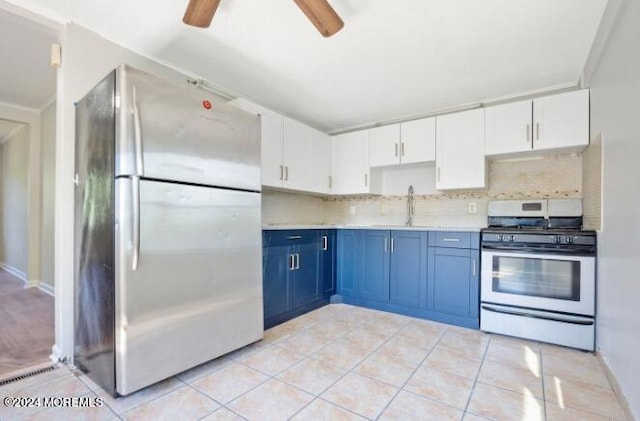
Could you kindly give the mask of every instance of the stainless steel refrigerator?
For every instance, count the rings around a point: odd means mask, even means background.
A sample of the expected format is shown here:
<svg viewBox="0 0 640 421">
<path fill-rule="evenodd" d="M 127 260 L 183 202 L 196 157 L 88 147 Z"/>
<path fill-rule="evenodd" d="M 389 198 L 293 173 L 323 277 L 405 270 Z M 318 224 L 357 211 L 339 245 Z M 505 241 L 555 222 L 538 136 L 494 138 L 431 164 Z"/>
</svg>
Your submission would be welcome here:
<svg viewBox="0 0 640 421">
<path fill-rule="evenodd" d="M 75 330 L 74 363 L 111 395 L 125 395 L 263 338 L 261 228 L 260 120 L 258 116 L 236 109 L 214 95 L 187 85 L 179 86 L 123 65 L 106 77 L 76 104 L 75 277 Z"/>
</svg>

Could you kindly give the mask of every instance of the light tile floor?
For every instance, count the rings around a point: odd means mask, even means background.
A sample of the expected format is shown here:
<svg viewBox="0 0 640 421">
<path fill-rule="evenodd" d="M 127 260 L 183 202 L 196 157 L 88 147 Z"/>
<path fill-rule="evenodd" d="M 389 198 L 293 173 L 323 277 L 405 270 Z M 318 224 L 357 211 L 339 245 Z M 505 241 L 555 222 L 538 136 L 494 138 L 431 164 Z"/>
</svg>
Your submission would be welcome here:
<svg viewBox="0 0 640 421">
<path fill-rule="evenodd" d="M 241 349 L 124 398 L 112 399 L 85 376 L 65 368 L 0 387 L 0 397 L 70 396 L 103 398 L 104 406 L 97 408 L 8 408 L 0 404 L 0 420 L 49 419 L 218 420 L 355 420 L 370 419 L 393 420 L 524 420 L 624 420 L 624 413 L 596 357 L 592 354 L 555 346 L 510 338 L 403 316 L 345 305 L 330 305 L 268 330 L 263 341 Z"/>
</svg>

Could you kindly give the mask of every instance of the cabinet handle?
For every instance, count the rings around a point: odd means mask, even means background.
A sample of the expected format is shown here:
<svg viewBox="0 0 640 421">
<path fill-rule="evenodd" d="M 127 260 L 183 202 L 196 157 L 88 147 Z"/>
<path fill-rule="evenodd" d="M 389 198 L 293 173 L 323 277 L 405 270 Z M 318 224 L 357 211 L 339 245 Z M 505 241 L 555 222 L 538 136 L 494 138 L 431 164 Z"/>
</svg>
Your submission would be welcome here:
<svg viewBox="0 0 640 421">
<path fill-rule="evenodd" d="M 392 236 L 391 241 L 391 253 L 394 253 L 394 239 Z"/>
<path fill-rule="evenodd" d="M 405 143 L 403 142 L 401 142 L 401 156 L 404 157 L 405 155 L 405 149 L 404 147 Z"/>
<path fill-rule="evenodd" d="M 285 176 L 284 180 L 287 181 L 288 181 L 288 166 L 286 166 L 284 167 L 285 171 Z"/>
<path fill-rule="evenodd" d="M 284 178 L 284 166 L 282 165 L 280 165 L 280 180 L 283 180 Z"/>
<path fill-rule="evenodd" d="M 440 182 L 440 167 L 438 167 L 437 170 L 437 181 Z"/>
<path fill-rule="evenodd" d="M 472 274 L 475 278 L 476 274 L 476 259 L 472 259 Z"/>
<path fill-rule="evenodd" d="M 459 242 L 462 241 L 458 238 L 444 238 L 443 241 L 446 242 Z"/>
<path fill-rule="evenodd" d="M 296 263 L 295 265 L 295 269 L 299 269 L 300 265 L 300 257 L 298 253 L 295 254 L 295 259 Z"/>
<path fill-rule="evenodd" d="M 539 140 L 540 136 L 540 126 L 539 122 L 536 122 L 536 140 Z"/>
<path fill-rule="evenodd" d="M 323 246 L 322 250 L 324 251 L 328 250 L 328 237 L 325 235 L 322 236 L 323 242 Z"/>
<path fill-rule="evenodd" d="M 395 157 L 398 157 L 398 143 L 395 143 Z"/>
<path fill-rule="evenodd" d="M 530 141 L 530 126 L 528 123 L 526 126 L 526 142 L 529 143 Z"/>
<path fill-rule="evenodd" d="M 386 236 L 384 239 L 384 252 L 386 253 L 388 250 L 388 239 Z"/>
<path fill-rule="evenodd" d="M 288 238 L 286 239 L 293 240 L 300 239 L 303 237 L 300 235 L 291 235 L 286 237 Z"/>
<path fill-rule="evenodd" d="M 294 258 L 295 260 L 294 254 L 290 254 L 289 257 L 289 270 L 291 271 L 295 269 L 295 265 Z"/>
<path fill-rule="evenodd" d="M 331 190 L 332 186 L 332 176 L 328 176 L 329 183 L 329 187 Z"/>
<path fill-rule="evenodd" d="M 365 187 L 368 187 L 368 175 L 366 172 L 364 176 L 365 178 Z"/>
</svg>

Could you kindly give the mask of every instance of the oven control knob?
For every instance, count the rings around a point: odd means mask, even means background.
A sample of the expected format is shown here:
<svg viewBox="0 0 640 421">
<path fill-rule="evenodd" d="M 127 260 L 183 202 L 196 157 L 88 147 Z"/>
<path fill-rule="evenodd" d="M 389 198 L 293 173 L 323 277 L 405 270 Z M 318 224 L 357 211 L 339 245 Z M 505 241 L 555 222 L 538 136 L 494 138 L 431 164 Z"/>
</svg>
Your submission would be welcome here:
<svg viewBox="0 0 640 421">
<path fill-rule="evenodd" d="M 570 244 L 574 243 L 573 242 L 573 238 L 571 236 L 567 236 L 565 239 L 565 243 Z"/>
<path fill-rule="evenodd" d="M 560 244 L 562 241 L 562 236 L 560 235 L 556 235 L 555 238 L 555 242 L 556 244 Z"/>
<path fill-rule="evenodd" d="M 513 233 L 510 237 L 510 241 L 513 242 L 516 240 L 516 235 L 514 234 Z"/>
<path fill-rule="evenodd" d="M 502 234 L 497 234 L 497 241 L 501 242 L 505 239 L 504 238 Z"/>
</svg>

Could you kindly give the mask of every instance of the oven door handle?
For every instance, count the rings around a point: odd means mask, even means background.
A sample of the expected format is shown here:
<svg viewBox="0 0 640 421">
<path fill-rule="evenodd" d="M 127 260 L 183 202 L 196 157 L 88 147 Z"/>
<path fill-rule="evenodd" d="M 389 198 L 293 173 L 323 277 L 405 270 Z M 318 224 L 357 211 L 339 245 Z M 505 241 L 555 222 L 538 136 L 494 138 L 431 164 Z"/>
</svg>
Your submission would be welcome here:
<svg viewBox="0 0 640 421">
<path fill-rule="evenodd" d="M 485 305 L 481 305 L 481 309 L 497 313 L 538 319 L 554 321 L 574 324 L 579 325 L 593 325 L 595 321 L 591 320 L 590 321 L 584 320 L 575 320 L 559 318 L 548 316 L 533 314 L 525 312 L 513 310 L 496 309 L 496 308 Z"/>
<path fill-rule="evenodd" d="M 512 246 L 498 246 L 483 244 L 482 246 L 482 250 L 491 251 L 495 251 L 517 253 L 544 254 L 551 254 L 575 256 L 595 256 L 595 247 L 589 246 L 583 248 L 575 247 L 542 247 Z"/>
</svg>

